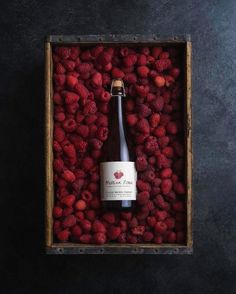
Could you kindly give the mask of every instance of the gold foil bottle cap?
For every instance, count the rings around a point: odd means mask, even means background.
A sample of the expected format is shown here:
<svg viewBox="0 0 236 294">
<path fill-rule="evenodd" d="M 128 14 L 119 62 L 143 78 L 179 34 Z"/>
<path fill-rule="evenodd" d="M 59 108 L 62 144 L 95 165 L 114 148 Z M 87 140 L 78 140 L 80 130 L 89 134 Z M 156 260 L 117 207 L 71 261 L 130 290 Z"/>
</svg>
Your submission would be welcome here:
<svg viewBox="0 0 236 294">
<path fill-rule="evenodd" d="M 111 85 L 111 94 L 113 94 L 114 87 L 115 88 L 120 88 L 120 90 L 119 91 L 122 96 L 125 96 L 125 91 L 124 84 L 123 80 L 119 78 L 120 79 L 113 79 Z"/>
</svg>

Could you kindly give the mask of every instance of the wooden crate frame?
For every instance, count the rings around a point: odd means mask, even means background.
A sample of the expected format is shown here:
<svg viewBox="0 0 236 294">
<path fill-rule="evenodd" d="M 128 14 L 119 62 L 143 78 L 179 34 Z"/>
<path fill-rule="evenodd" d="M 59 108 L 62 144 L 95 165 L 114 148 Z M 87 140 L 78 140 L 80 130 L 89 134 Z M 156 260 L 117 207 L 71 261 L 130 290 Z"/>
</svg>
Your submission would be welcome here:
<svg viewBox="0 0 236 294">
<path fill-rule="evenodd" d="M 193 250 L 192 223 L 192 117 L 191 94 L 191 66 L 192 44 L 189 36 L 177 37 L 168 37 L 164 38 L 156 35 L 82 35 L 76 36 L 47 36 L 45 42 L 45 134 L 45 157 L 46 167 L 45 171 L 46 175 L 45 208 L 45 228 L 46 254 L 191 254 Z M 185 111 L 184 123 L 185 127 L 185 178 L 187 189 L 187 198 L 186 202 L 187 208 L 187 236 L 186 244 L 164 244 L 160 245 L 154 244 L 113 244 L 96 245 L 94 244 L 62 243 L 54 243 L 52 225 L 53 225 L 52 212 L 54 199 L 53 178 L 53 170 L 52 166 L 53 158 L 53 151 L 52 147 L 53 137 L 53 105 L 52 96 L 53 92 L 52 75 L 53 71 L 52 56 L 52 45 L 73 45 L 88 46 L 97 44 L 103 44 L 115 46 L 125 45 L 132 46 L 182 46 L 184 51 L 185 81 L 185 101 L 184 105 Z"/>
</svg>

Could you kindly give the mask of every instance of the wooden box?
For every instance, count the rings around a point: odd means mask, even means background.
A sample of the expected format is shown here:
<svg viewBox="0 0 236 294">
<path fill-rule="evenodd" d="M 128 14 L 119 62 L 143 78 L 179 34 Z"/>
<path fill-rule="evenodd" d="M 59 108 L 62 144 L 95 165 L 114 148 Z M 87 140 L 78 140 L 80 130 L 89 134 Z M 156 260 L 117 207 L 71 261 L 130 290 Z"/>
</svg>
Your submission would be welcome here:
<svg viewBox="0 0 236 294">
<path fill-rule="evenodd" d="M 45 201 L 45 228 L 46 250 L 47 254 L 191 254 L 193 250 L 192 229 L 192 127 L 191 96 L 191 42 L 189 37 L 181 37 L 161 38 L 155 35 L 150 35 L 146 36 L 140 35 L 83 35 L 79 36 L 50 36 L 46 38 L 45 45 L 45 141 L 45 155 L 46 163 L 45 170 L 46 174 Z M 69 45 L 92 46 L 90 45 L 105 44 L 115 46 L 125 45 L 130 46 L 174 46 L 178 47 L 182 50 L 184 58 L 183 67 L 185 77 L 184 82 L 185 101 L 184 105 L 185 149 L 185 181 L 187 189 L 187 233 L 186 244 L 165 244 L 161 245 L 151 244 L 120 244 L 90 245 L 74 243 L 55 243 L 53 239 L 53 232 L 52 228 L 53 222 L 52 215 L 52 211 L 54 199 L 53 180 L 53 167 L 52 169 L 53 157 L 52 143 L 53 137 L 53 107 L 52 96 L 53 92 L 52 77 L 53 70 L 52 57 L 52 45 Z"/>
</svg>

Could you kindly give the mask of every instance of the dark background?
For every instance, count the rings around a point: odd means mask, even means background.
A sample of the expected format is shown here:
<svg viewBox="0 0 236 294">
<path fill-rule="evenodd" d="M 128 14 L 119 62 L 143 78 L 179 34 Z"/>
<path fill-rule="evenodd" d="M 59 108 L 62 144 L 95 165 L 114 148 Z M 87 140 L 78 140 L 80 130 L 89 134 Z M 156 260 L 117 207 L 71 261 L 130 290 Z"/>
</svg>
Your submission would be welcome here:
<svg viewBox="0 0 236 294">
<path fill-rule="evenodd" d="M 236 183 L 235 179 L 236 147 L 236 6 L 235 0 L 195 1 L 163 1 L 132 0 L 122 1 L 88 1 L 84 0 L 64 1 L 9 0 L 0 2 L 0 118 L 1 137 L 0 152 L 1 164 L 0 189 L 1 217 L 0 230 L 1 242 L 0 261 L 1 293 L 180 293 L 224 293 L 228 294 L 235 293 L 236 257 L 235 247 L 236 237 Z M 193 45 L 193 97 L 194 197 L 194 254 L 190 256 L 143 256 L 137 255 L 123 256 L 46 256 L 44 252 L 43 211 L 44 197 L 43 125 L 44 113 L 43 48 L 44 36 L 51 34 L 108 34 L 110 33 L 176 35 L 191 34 Z"/>
</svg>

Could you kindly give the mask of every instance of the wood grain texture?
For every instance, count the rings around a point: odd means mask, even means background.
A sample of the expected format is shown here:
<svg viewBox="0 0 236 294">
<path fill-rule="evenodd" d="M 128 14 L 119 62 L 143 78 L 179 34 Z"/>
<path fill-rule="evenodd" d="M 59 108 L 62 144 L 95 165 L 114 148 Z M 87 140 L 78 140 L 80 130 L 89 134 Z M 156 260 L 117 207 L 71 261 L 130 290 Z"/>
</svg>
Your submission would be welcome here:
<svg viewBox="0 0 236 294">
<path fill-rule="evenodd" d="M 45 104 L 46 108 L 45 133 L 46 178 L 45 222 L 46 224 L 46 252 L 49 254 L 191 254 L 193 251 L 192 247 L 193 243 L 192 236 L 192 123 L 191 100 L 191 42 L 188 36 L 186 37 L 161 38 L 150 36 L 142 36 L 136 35 L 133 37 L 124 35 L 94 36 L 50 36 L 46 38 L 45 47 Z M 146 45 L 150 46 L 154 45 L 158 46 L 168 45 L 179 46 L 184 49 L 185 83 L 185 146 L 186 170 L 185 174 L 187 190 L 187 237 L 186 244 L 167 244 L 159 245 L 151 243 L 149 244 L 121 244 L 109 243 L 101 246 L 93 244 L 89 245 L 85 244 L 71 243 L 53 243 L 53 223 L 52 212 L 54 199 L 53 182 L 53 153 L 52 149 L 53 139 L 53 101 L 52 96 L 53 92 L 52 81 L 53 70 L 52 65 L 52 44 L 79 45 L 94 45 L 101 42 L 112 45 L 117 45 L 142 46 Z"/>
</svg>

